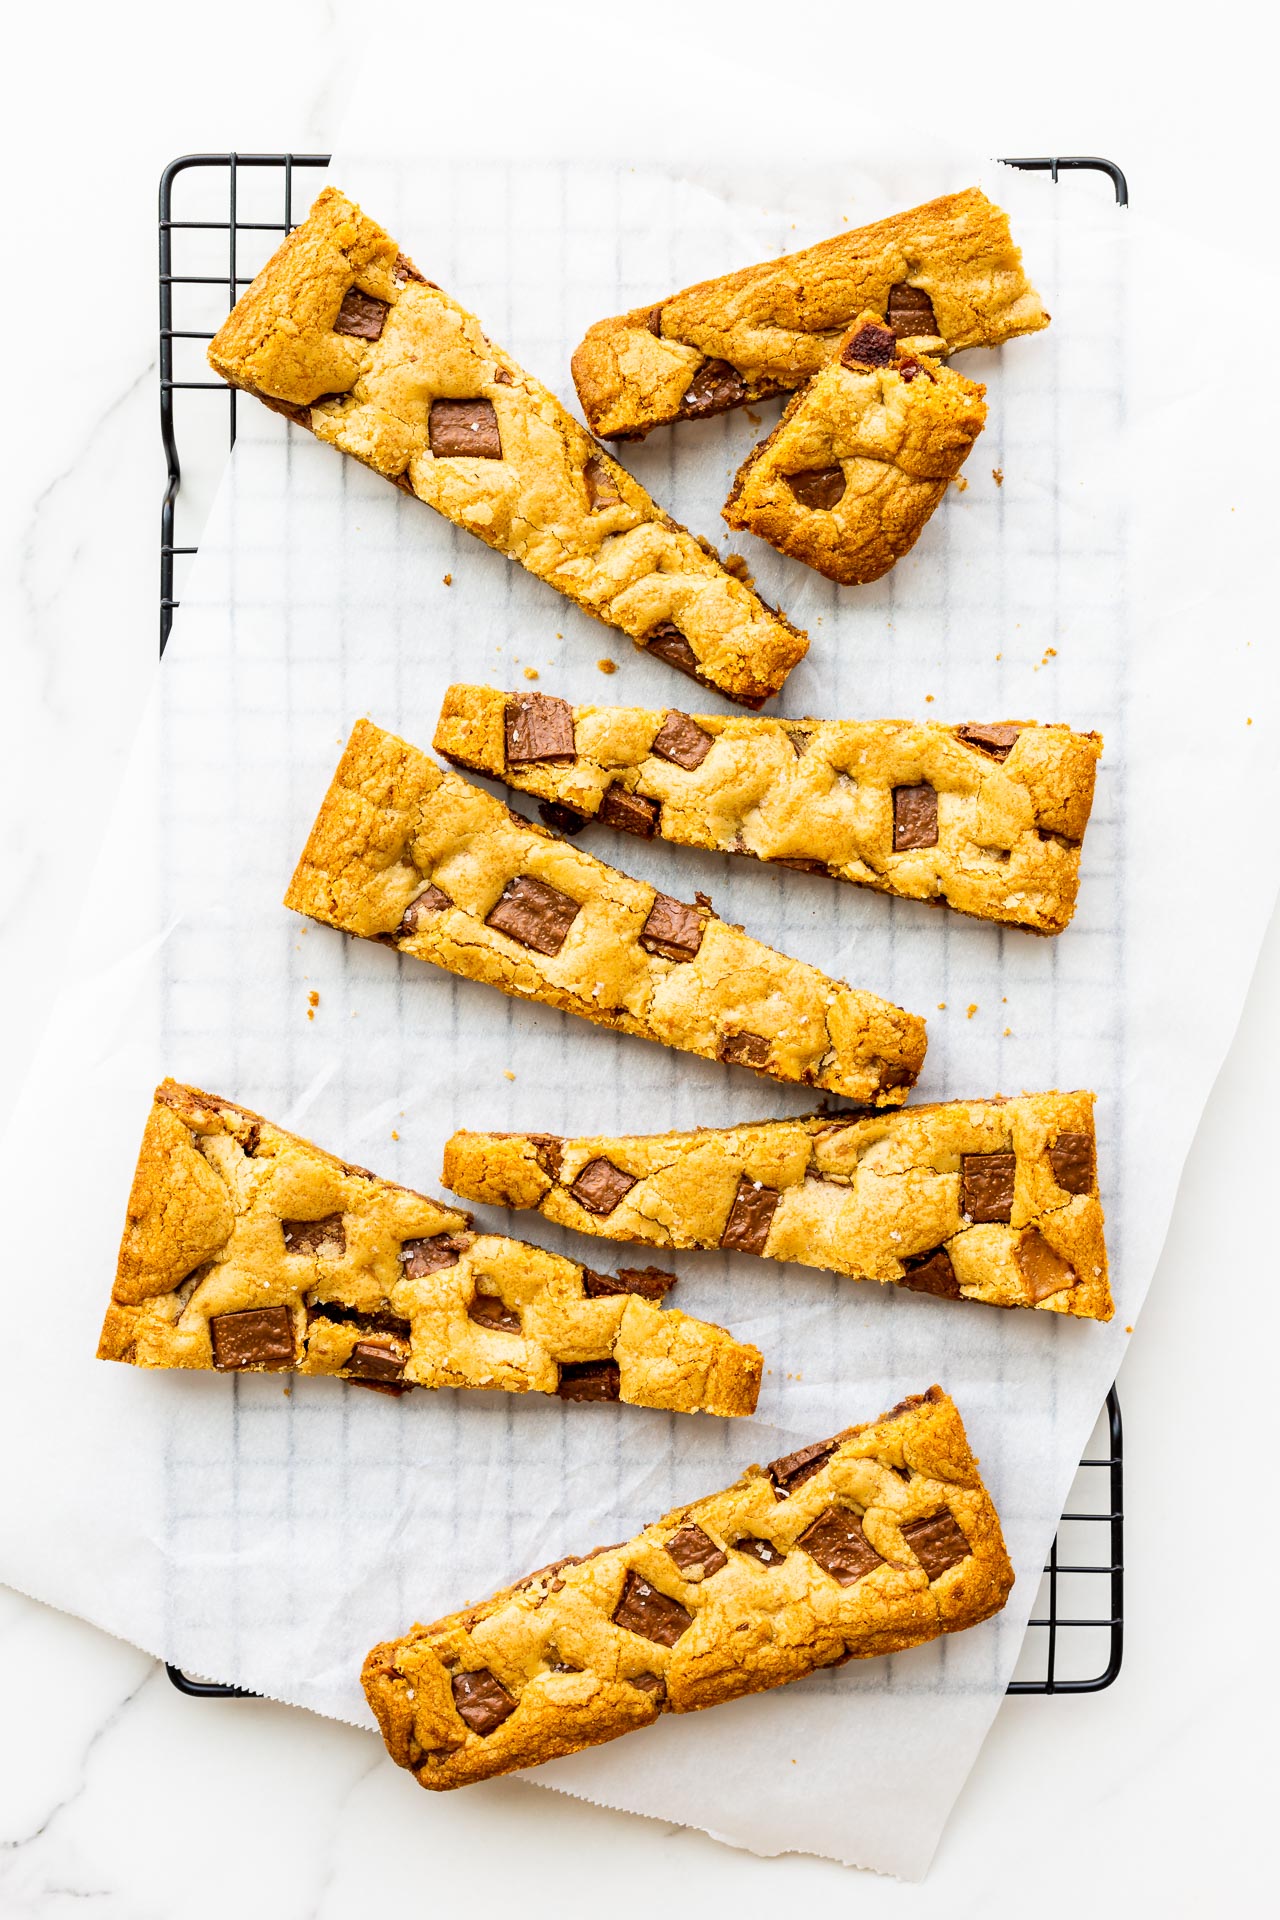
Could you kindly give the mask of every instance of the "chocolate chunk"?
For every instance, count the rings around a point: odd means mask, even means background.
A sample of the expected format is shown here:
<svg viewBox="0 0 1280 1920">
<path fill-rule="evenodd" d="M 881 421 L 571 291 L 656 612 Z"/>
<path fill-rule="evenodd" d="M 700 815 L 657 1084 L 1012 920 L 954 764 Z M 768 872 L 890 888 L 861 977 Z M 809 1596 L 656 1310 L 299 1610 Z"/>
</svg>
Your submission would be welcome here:
<svg viewBox="0 0 1280 1920">
<path fill-rule="evenodd" d="M 364 1380 L 385 1381 L 397 1381 L 403 1373 L 408 1358 L 387 1345 L 377 1342 L 361 1341 L 354 1346 L 345 1366 L 349 1373 Z"/>
<path fill-rule="evenodd" d="M 779 1191 L 767 1188 L 742 1175 L 719 1244 L 729 1250 L 750 1252 L 759 1255 L 764 1253 L 772 1220 L 781 1196 Z"/>
<path fill-rule="evenodd" d="M 987 725 L 969 723 L 955 728 L 958 739 L 1001 761 L 1006 759 L 1023 728 L 1017 723 L 1004 723 Z"/>
<path fill-rule="evenodd" d="M 697 955 L 702 941 L 706 917 L 696 909 L 662 893 L 658 892 L 639 936 L 640 945 L 647 951 L 678 963 L 688 962 Z"/>
<path fill-rule="evenodd" d="M 411 1322 L 386 1310 L 366 1311 L 352 1307 L 341 1301 L 320 1299 L 311 1294 L 306 1301 L 308 1327 L 318 1320 L 357 1327 L 362 1333 L 385 1333 L 399 1340 L 409 1341 L 411 1334 Z"/>
<path fill-rule="evenodd" d="M 498 365 L 493 372 L 493 383 L 508 386 L 514 385 L 514 376 L 506 369 Z"/>
<path fill-rule="evenodd" d="M 607 1158 L 598 1157 L 585 1164 L 567 1190 L 571 1197 L 588 1211 L 601 1216 L 610 1215 L 636 1184 L 636 1178 L 626 1173 Z"/>
<path fill-rule="evenodd" d="M 486 925 L 536 952 L 550 956 L 558 954 L 580 909 L 580 904 L 558 890 L 530 876 L 518 876 L 507 883 L 501 896 L 485 920 Z"/>
<path fill-rule="evenodd" d="M 615 1623 L 662 1646 L 672 1647 L 692 1624 L 692 1615 L 679 1603 L 657 1590 L 645 1579 L 633 1571 L 627 1571 L 621 1596 L 612 1616 Z"/>
<path fill-rule="evenodd" d="M 429 449 L 435 458 L 472 457 L 499 460 L 503 458 L 499 427 L 495 408 L 490 400 L 478 399 L 436 399 L 431 402 L 428 425 Z"/>
<path fill-rule="evenodd" d="M 593 455 L 586 462 L 583 471 L 589 510 L 593 514 L 604 508 L 620 503 L 622 498 L 609 466 L 602 458 Z"/>
<path fill-rule="evenodd" d="M 1014 1196 L 1016 1157 L 1011 1151 L 985 1154 L 965 1154 L 961 1156 L 961 1209 L 970 1221 L 975 1223 L 1010 1222 Z"/>
<path fill-rule="evenodd" d="M 972 1550 L 966 1537 L 949 1510 L 945 1508 L 930 1516 L 907 1524 L 901 1529 L 903 1537 L 919 1561 L 931 1582 L 950 1567 L 970 1556 Z"/>
<path fill-rule="evenodd" d="M 312 422 L 312 410 L 310 406 L 300 406 L 286 401 L 278 400 L 261 392 L 255 395 L 271 410 L 281 415 L 293 423 L 310 430 Z"/>
<path fill-rule="evenodd" d="M 812 735 L 808 730 L 797 728 L 785 728 L 786 735 L 797 758 L 802 756 Z"/>
<path fill-rule="evenodd" d="M 209 1324 L 215 1366 L 226 1371 L 255 1367 L 279 1368 L 294 1365 L 295 1347 L 292 1312 L 286 1305 L 231 1313 L 212 1317 Z"/>
<path fill-rule="evenodd" d="M 345 295 L 333 328 L 338 333 L 372 341 L 381 337 L 389 308 L 388 303 L 362 292 L 353 286 Z"/>
<path fill-rule="evenodd" d="M 393 271 L 396 280 L 400 285 L 411 280 L 430 286 L 436 284 L 428 281 L 408 256 L 402 252 L 398 252 Z"/>
<path fill-rule="evenodd" d="M 821 1442 L 811 1444 L 768 1463 L 766 1470 L 773 1481 L 777 1498 L 786 1497 L 820 1471 L 836 1450 L 839 1443 L 835 1437 Z"/>
<path fill-rule="evenodd" d="M 560 1137 L 542 1134 L 531 1134 L 526 1137 L 533 1148 L 539 1164 L 552 1180 L 559 1180 L 563 1153 L 563 1142 Z"/>
<path fill-rule="evenodd" d="M 871 366 L 880 367 L 892 365 L 896 344 L 896 335 L 891 328 L 868 322 L 847 343 L 840 354 L 843 365 L 855 368 Z"/>
<path fill-rule="evenodd" d="M 829 870 L 827 863 L 820 860 L 807 858 L 775 857 L 772 863 L 797 871 L 820 874 L 827 874 Z"/>
<path fill-rule="evenodd" d="M 620 1397 L 620 1371 L 617 1363 L 611 1360 L 580 1363 L 562 1363 L 559 1370 L 559 1379 L 556 1391 L 561 1400 L 575 1402 L 617 1402 Z"/>
<path fill-rule="evenodd" d="M 660 305 L 652 308 L 649 313 L 647 321 L 648 330 L 656 337 L 662 337 L 662 309 Z"/>
<path fill-rule="evenodd" d="M 423 922 L 453 906 L 453 900 L 436 885 L 430 885 L 412 900 L 407 907 L 395 935 L 396 940 L 412 937 L 418 932 Z"/>
<path fill-rule="evenodd" d="M 572 764 L 576 757 L 573 710 L 568 702 L 556 696 L 533 693 L 518 696 L 505 704 L 505 751 L 507 764 L 515 766 L 546 762 L 562 765 Z"/>
<path fill-rule="evenodd" d="M 399 490 L 410 497 L 416 498 L 415 490 L 407 468 L 400 473 L 391 477 L 392 484 Z"/>
<path fill-rule="evenodd" d="M 660 1301 L 677 1283 L 676 1276 L 653 1267 L 638 1270 L 620 1269 L 616 1276 L 604 1275 L 587 1268 L 583 1269 L 585 1296 L 589 1298 L 611 1297 L 633 1293 L 652 1301 Z"/>
<path fill-rule="evenodd" d="M 743 1066 L 759 1070 L 767 1066 L 770 1056 L 770 1042 L 763 1036 L 745 1030 L 723 1035 L 720 1045 L 719 1056 L 724 1063 Z"/>
<path fill-rule="evenodd" d="M 860 1519 L 850 1509 L 829 1507 L 800 1535 L 796 1544 L 810 1555 L 818 1565 L 844 1588 L 855 1584 L 883 1561 L 867 1540 Z"/>
<path fill-rule="evenodd" d="M 738 370 L 722 359 L 708 358 L 695 374 L 680 403 L 678 419 L 704 418 L 737 406 L 746 399 L 746 383 Z"/>
<path fill-rule="evenodd" d="M 342 1213 L 334 1213 L 317 1220 L 285 1220 L 281 1222 L 285 1251 L 294 1254 L 323 1254 L 329 1257 L 343 1256 L 346 1249 L 345 1228 Z"/>
<path fill-rule="evenodd" d="M 813 510 L 829 510 L 838 504 L 846 491 L 846 481 L 843 469 L 839 464 L 825 468 L 808 470 L 785 476 L 787 484 L 798 503 L 805 508 Z"/>
<path fill-rule="evenodd" d="M 644 1673 L 636 1676 L 627 1676 L 628 1683 L 655 1698 L 660 1706 L 666 1702 L 666 1684 L 664 1679 L 652 1673 Z"/>
<path fill-rule="evenodd" d="M 574 1672 L 581 1672 L 585 1670 L 575 1663 L 565 1662 L 557 1658 L 548 1662 L 548 1670 L 555 1673 Z"/>
<path fill-rule="evenodd" d="M 1047 1150 L 1056 1183 L 1062 1190 L 1074 1195 L 1086 1194 L 1093 1190 L 1095 1183 L 1094 1146 L 1091 1136 L 1087 1133 L 1070 1132 L 1060 1134 Z"/>
<path fill-rule="evenodd" d="M 651 752 L 686 770 L 696 770 L 702 763 L 711 749 L 714 740 L 689 716 L 677 710 L 668 710 L 651 745 Z"/>
<path fill-rule="evenodd" d="M 694 1582 L 709 1578 L 727 1565 L 727 1557 L 701 1527 L 691 1524 L 682 1528 L 665 1542 L 665 1550 L 687 1579 Z"/>
<path fill-rule="evenodd" d="M 699 660 L 688 642 L 675 626 L 668 622 L 660 625 L 642 643 L 647 651 L 695 679 L 702 680 Z"/>
<path fill-rule="evenodd" d="M 945 1247 L 938 1247 L 930 1252 L 908 1258 L 904 1263 L 906 1270 L 899 1284 L 905 1288 L 943 1298 L 957 1299 L 961 1297 L 961 1290 L 949 1255 Z"/>
<path fill-rule="evenodd" d="M 1037 1228 L 1031 1228 L 1022 1234 L 1015 1247 L 1015 1258 L 1032 1298 L 1036 1303 L 1076 1284 L 1077 1275 L 1070 1263 L 1055 1250 Z"/>
<path fill-rule="evenodd" d="M 476 1291 L 468 1307 L 468 1318 L 485 1329 L 519 1333 L 522 1324 L 520 1312 L 507 1308 L 497 1295 Z"/>
<path fill-rule="evenodd" d="M 743 1535 L 731 1543 L 737 1551 L 747 1555 L 766 1567 L 771 1567 L 782 1563 L 786 1556 L 782 1550 L 769 1541 L 758 1536 Z"/>
<path fill-rule="evenodd" d="M 430 1237 L 411 1239 L 402 1243 L 399 1256 L 404 1266 L 404 1277 L 411 1279 L 421 1278 L 456 1264 L 469 1242 L 460 1236 L 441 1234 Z"/>
<path fill-rule="evenodd" d="M 926 783 L 912 786 L 894 787 L 893 792 L 893 851 L 898 852 L 938 845 L 938 798 L 935 789 Z"/>
<path fill-rule="evenodd" d="M 897 338 L 921 336 L 939 337 L 936 319 L 931 299 L 923 289 L 912 287 L 904 283 L 899 283 L 889 289 L 886 318 Z"/>
<path fill-rule="evenodd" d="M 474 1671 L 454 1674 L 451 1679 L 452 1694 L 458 1714 L 471 1730 L 481 1736 L 488 1735 L 504 1722 L 515 1709 L 517 1703 L 489 1669 L 479 1669 Z"/>
<path fill-rule="evenodd" d="M 261 1132 L 261 1123 L 255 1122 L 249 1128 L 246 1134 L 240 1143 L 245 1157 L 254 1157 L 260 1144 Z"/>
<path fill-rule="evenodd" d="M 645 838 L 653 838 L 656 832 L 660 810 L 660 802 L 629 791 L 617 783 L 613 783 L 605 792 L 601 802 L 598 817 L 602 823 L 614 829 Z"/>
<path fill-rule="evenodd" d="M 541 802 L 538 808 L 541 819 L 550 829 L 575 838 L 589 823 L 590 817 L 561 802 Z"/>
</svg>

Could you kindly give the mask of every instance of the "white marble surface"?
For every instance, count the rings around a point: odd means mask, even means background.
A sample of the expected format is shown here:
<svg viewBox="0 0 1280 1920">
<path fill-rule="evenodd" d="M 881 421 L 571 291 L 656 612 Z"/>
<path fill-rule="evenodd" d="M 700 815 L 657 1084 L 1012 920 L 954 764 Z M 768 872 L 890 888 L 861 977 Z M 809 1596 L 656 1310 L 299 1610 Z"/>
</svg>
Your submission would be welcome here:
<svg viewBox="0 0 1280 1920">
<path fill-rule="evenodd" d="M 1202 1125 L 1156 1284 L 1121 1377 L 1128 1433 L 1128 1649 L 1120 1684 L 1096 1698 L 1012 1701 L 1003 1709 L 923 1887 L 905 1887 L 809 1860 L 757 1861 L 693 1835 L 504 1783 L 436 1800 L 389 1766 L 373 1738 L 263 1703 L 184 1701 L 147 1658 L 26 1599 L 0 1590 L 0 1916 L 49 1920 L 85 1905 L 116 1920 L 238 1912 L 287 1920 L 362 1914 L 398 1899 L 573 1915 L 721 1905 L 761 1914 L 785 1900 L 963 1915 L 1228 1912 L 1266 1899 L 1273 1791 L 1269 1596 L 1275 1585 L 1274 1523 L 1259 1481 L 1274 1421 L 1269 1371 L 1277 1324 L 1272 1198 L 1280 1125 L 1261 1084 L 1280 1050 L 1280 930 L 1274 924 L 1236 1044 Z M 3 313 L 7 442 L 0 567 L 4 614 L 0 968 L 0 1112 L 29 1055 L 58 983 L 60 912 L 95 858 L 102 807 L 155 645 L 155 541 L 162 474 L 155 391 L 155 182 L 178 151 L 329 146 L 354 61 L 387 43 L 370 7 L 231 2 L 216 17 L 151 4 L 28 13 L 11 39 L 5 133 L 11 268 Z M 750 5 L 682 27 L 681 47 L 638 46 L 657 110 L 696 113 L 697 88 L 786 68 L 792 99 L 804 90 L 806 40 L 856 128 L 859 105 L 907 109 L 961 135 L 981 124 L 994 152 L 1104 152 L 1126 165 L 1135 197 L 1186 231 L 1197 352 L 1211 349 L 1193 258 L 1202 224 L 1235 240 L 1246 279 L 1251 244 L 1270 231 L 1263 72 L 1235 33 L 1151 40 L 1142 20 L 1087 0 L 1062 20 L 1000 1 L 976 29 L 929 5 L 883 19 L 823 4 L 779 27 L 777 10 Z M 1224 565 L 1261 567 L 1267 503 L 1241 501 L 1229 522 L 1200 522 L 1189 460 L 1186 537 L 1215 540 Z M 458 130 L 482 133 L 485 52 L 531 32 L 531 9 L 485 9 Z M 559 34 L 587 84 L 591 8 L 538 8 L 538 32 Z M 389 110 L 444 110 L 437 75 L 403 72 L 391 58 Z M 1224 355 L 1224 436 L 1248 431 L 1246 356 Z M 589 76 L 597 101 L 624 80 Z M 909 99 L 883 96 L 909 70 Z M 1210 672 L 1214 609 L 1203 608 Z"/>
</svg>

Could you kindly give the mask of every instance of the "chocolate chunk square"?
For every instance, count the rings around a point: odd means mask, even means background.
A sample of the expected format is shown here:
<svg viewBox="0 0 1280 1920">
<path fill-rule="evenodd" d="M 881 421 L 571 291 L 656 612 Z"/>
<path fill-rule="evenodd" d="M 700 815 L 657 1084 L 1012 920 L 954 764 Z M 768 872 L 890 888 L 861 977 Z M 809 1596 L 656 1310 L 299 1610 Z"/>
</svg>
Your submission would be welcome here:
<svg viewBox="0 0 1280 1920">
<path fill-rule="evenodd" d="M 858 370 L 868 367 L 884 367 L 892 364 L 896 346 L 896 333 L 891 329 L 871 322 L 859 329 L 842 349 L 841 360 L 844 365 Z"/>
<path fill-rule="evenodd" d="M 482 398 L 470 399 L 436 399 L 431 402 L 428 424 L 429 449 L 435 458 L 469 457 L 501 460 L 503 456 L 497 415 L 492 402 Z"/>
<path fill-rule="evenodd" d="M 966 1537 L 949 1510 L 945 1508 L 935 1514 L 908 1524 L 902 1528 L 903 1538 L 919 1560 L 931 1583 L 942 1573 L 970 1555 L 972 1550 Z"/>
<path fill-rule="evenodd" d="M 514 766 L 545 762 L 563 765 L 572 764 L 576 757 L 573 710 L 568 702 L 555 696 L 533 693 L 518 696 L 507 702 L 505 710 L 505 747 L 507 764 Z"/>
<path fill-rule="evenodd" d="M 346 1239 L 342 1213 L 334 1213 L 316 1220 L 282 1220 L 281 1225 L 286 1253 L 338 1257 L 345 1253 Z"/>
<path fill-rule="evenodd" d="M 786 1557 L 785 1553 L 771 1542 L 759 1536 L 744 1535 L 732 1542 L 734 1549 L 750 1557 L 766 1568 L 781 1564 Z"/>
<path fill-rule="evenodd" d="M 939 1298 L 960 1299 L 961 1291 L 950 1257 L 945 1247 L 938 1247 L 930 1252 L 909 1258 L 903 1263 L 906 1270 L 899 1284 L 907 1289 L 929 1294 Z"/>
<path fill-rule="evenodd" d="M 721 1060 L 726 1063 L 761 1070 L 767 1068 L 771 1050 L 770 1042 L 766 1037 L 745 1030 L 726 1034 L 722 1037 L 719 1050 Z"/>
<path fill-rule="evenodd" d="M 719 1243 L 725 1249 L 763 1255 L 773 1217 L 781 1197 L 780 1192 L 766 1187 L 742 1175 Z"/>
<path fill-rule="evenodd" d="M 656 834 L 660 807 L 660 802 L 629 791 L 615 782 L 606 790 L 602 799 L 598 817 L 602 823 L 614 829 L 645 838 L 651 838 Z"/>
<path fill-rule="evenodd" d="M 677 710 L 668 710 L 652 743 L 651 752 L 688 771 L 696 770 L 705 759 L 713 743 L 712 736 L 707 733 L 689 716 Z"/>
<path fill-rule="evenodd" d="M 1064 1191 L 1073 1195 L 1090 1193 L 1095 1187 L 1095 1161 L 1093 1141 L 1089 1133 L 1072 1132 L 1060 1134 L 1047 1150 L 1056 1185 Z"/>
<path fill-rule="evenodd" d="M 684 419 L 704 418 L 733 408 L 742 403 L 746 395 L 746 383 L 738 370 L 722 359 L 708 358 L 696 372 L 681 400 L 678 417 Z"/>
<path fill-rule="evenodd" d="M 612 1616 L 614 1623 L 665 1647 L 671 1648 L 692 1624 L 692 1615 L 678 1602 L 659 1591 L 640 1575 L 628 1570 L 619 1601 Z"/>
<path fill-rule="evenodd" d="M 1038 1229 L 1030 1227 L 1019 1239 L 1015 1248 L 1015 1258 L 1033 1302 L 1037 1303 L 1076 1284 L 1077 1275 L 1070 1263 L 1054 1249 Z"/>
<path fill-rule="evenodd" d="M 785 1498 L 821 1470 L 837 1449 L 838 1441 L 834 1438 L 811 1444 L 768 1463 L 766 1470 L 773 1481 L 777 1497 Z"/>
<path fill-rule="evenodd" d="M 589 512 L 594 513 L 621 502 L 622 497 L 609 466 L 603 458 L 591 455 L 584 466 L 583 474 L 587 495 Z"/>
<path fill-rule="evenodd" d="M 898 338 L 920 336 L 939 337 L 934 309 L 929 295 L 922 289 L 899 283 L 889 289 L 887 312 L 888 323 Z"/>
<path fill-rule="evenodd" d="M 846 491 L 846 479 L 842 466 L 837 465 L 819 469 L 812 469 L 785 476 L 787 484 L 796 500 L 801 506 L 811 510 L 830 510 L 838 504 Z"/>
<path fill-rule="evenodd" d="M 558 890 L 530 876 L 517 876 L 507 883 L 500 898 L 486 918 L 485 924 L 532 950 L 550 957 L 558 954 L 580 909 L 580 904 Z"/>
<path fill-rule="evenodd" d="M 1001 762 L 1007 758 L 1023 728 L 1017 723 L 1004 723 L 988 725 L 969 723 L 956 728 L 957 738 Z"/>
<path fill-rule="evenodd" d="M 935 789 L 927 784 L 893 788 L 893 852 L 931 847 L 938 844 L 938 798 Z"/>
<path fill-rule="evenodd" d="M 598 1157 L 586 1163 L 567 1190 L 571 1197 L 587 1210 L 601 1216 L 606 1216 L 614 1211 L 636 1183 L 636 1178 L 626 1173 L 605 1157 Z"/>
<path fill-rule="evenodd" d="M 662 893 L 657 893 L 639 937 L 641 946 L 647 951 L 677 963 L 687 962 L 696 957 L 702 941 L 706 917 L 696 909 Z"/>
<path fill-rule="evenodd" d="M 809 1554 L 819 1566 L 843 1587 L 854 1585 L 882 1562 L 882 1558 L 867 1542 L 860 1518 L 847 1508 L 828 1507 L 799 1537 L 797 1545 Z"/>
<path fill-rule="evenodd" d="M 612 1359 L 580 1363 L 561 1363 L 556 1393 L 562 1400 L 576 1402 L 617 1402 L 620 1397 L 620 1369 Z"/>
<path fill-rule="evenodd" d="M 508 1308 L 497 1295 L 476 1291 L 468 1307 L 468 1317 L 475 1323 L 486 1329 L 508 1332 L 520 1332 L 522 1323 L 519 1311 Z"/>
<path fill-rule="evenodd" d="M 418 1279 L 456 1264 L 462 1252 L 466 1250 L 468 1241 L 458 1236 L 441 1234 L 433 1236 L 408 1240 L 402 1243 L 399 1256 L 404 1268 L 405 1278 Z"/>
<path fill-rule="evenodd" d="M 1008 1223 L 1011 1217 L 1014 1195 L 1016 1156 L 1011 1152 L 961 1155 L 961 1210 L 972 1223 Z"/>
<path fill-rule="evenodd" d="M 674 625 L 668 622 L 660 625 L 642 643 L 647 651 L 695 679 L 701 679 L 700 662 L 689 643 Z"/>
<path fill-rule="evenodd" d="M 410 902 L 396 931 L 396 940 L 411 937 L 419 931 L 423 923 L 449 908 L 454 904 L 450 897 L 435 885 L 430 885 Z"/>
<path fill-rule="evenodd" d="M 587 1298 L 612 1297 L 633 1293 L 654 1302 L 660 1301 L 677 1283 L 677 1276 L 652 1267 L 638 1270 L 620 1269 L 616 1276 L 604 1275 L 587 1268 L 583 1268 L 584 1294 Z"/>
<path fill-rule="evenodd" d="M 278 1306 L 213 1316 L 209 1323 L 215 1367 L 224 1370 L 238 1370 L 255 1367 L 274 1368 L 293 1366 L 295 1358 L 295 1347 L 292 1312 L 287 1306 Z"/>
<path fill-rule="evenodd" d="M 451 1688 L 457 1713 L 471 1730 L 481 1736 L 487 1736 L 503 1723 L 516 1708 L 516 1702 L 489 1669 L 480 1669 L 469 1672 L 454 1674 L 451 1679 Z"/>
<path fill-rule="evenodd" d="M 372 1341 L 360 1341 L 354 1346 L 346 1364 L 347 1372 L 363 1380 L 386 1381 L 399 1381 L 408 1359 L 388 1345 Z"/>
<path fill-rule="evenodd" d="M 665 1542 L 665 1550 L 687 1579 L 694 1582 L 709 1578 L 727 1565 L 727 1557 L 701 1527 L 691 1524 L 682 1528 Z"/>
<path fill-rule="evenodd" d="M 362 292 L 353 286 L 345 295 L 333 328 L 338 333 L 372 341 L 378 340 L 381 336 L 389 308 L 388 303 Z"/>
</svg>

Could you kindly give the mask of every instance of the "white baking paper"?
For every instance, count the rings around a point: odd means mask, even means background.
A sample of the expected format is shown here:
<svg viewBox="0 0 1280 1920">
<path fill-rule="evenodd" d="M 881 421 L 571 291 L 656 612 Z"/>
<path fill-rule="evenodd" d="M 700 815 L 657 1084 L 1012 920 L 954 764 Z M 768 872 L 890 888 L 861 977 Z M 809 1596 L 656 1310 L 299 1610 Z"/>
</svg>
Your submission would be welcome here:
<svg viewBox="0 0 1280 1920">
<path fill-rule="evenodd" d="M 437 1192 L 443 1140 L 456 1125 L 580 1132 L 688 1127 L 806 1110 L 805 1095 L 514 1001 L 287 915 L 280 899 L 351 724 L 361 713 L 428 746 L 445 685 L 462 678 L 604 702 L 723 706 L 382 481 L 245 401 L 236 456 L 209 525 L 97 873 L 85 875 L 67 848 L 67 925 L 78 967 L 8 1137 L 4 1309 L 11 1347 L 0 1409 L 0 1577 L 196 1671 L 366 1724 L 357 1673 L 368 1646 L 562 1553 L 621 1537 L 670 1505 L 940 1380 L 957 1399 L 1004 1523 L 1019 1582 L 1002 1617 L 949 1642 L 850 1667 L 543 1768 L 536 1783 L 692 1826 L 765 1854 L 800 1849 L 910 1877 L 921 1875 L 1013 1668 L 1063 1498 L 1153 1269 L 1184 1155 L 1237 1015 L 1276 881 L 1274 764 L 1260 737 L 1268 717 L 1228 581 L 1213 578 L 1165 536 L 1188 441 L 1210 417 L 1210 371 L 1168 357 L 1162 385 L 1127 344 L 1156 268 L 1132 269 L 1138 216 L 1114 209 L 1104 182 L 1019 176 L 973 162 L 926 169 L 862 151 L 855 167 L 619 165 L 585 141 L 577 157 L 479 163 L 349 152 L 334 175 L 513 352 L 572 403 L 568 355 L 591 319 L 978 178 L 1005 204 L 1054 319 L 1049 332 L 958 363 L 989 386 L 990 426 L 914 552 L 879 586 L 845 592 L 741 537 L 761 589 L 810 631 L 812 649 L 776 706 L 787 715 L 1064 720 L 1107 736 L 1075 923 L 1053 942 L 783 871 L 587 831 L 581 844 L 680 896 L 700 888 L 753 933 L 929 1017 L 929 1051 L 918 1099 L 1094 1086 L 1118 1314 L 1111 1326 L 950 1304 L 720 1252 L 680 1256 L 679 1304 L 760 1344 L 768 1361 L 758 1419 L 733 1423 L 497 1394 L 417 1394 L 395 1402 L 319 1380 L 151 1375 L 92 1359 L 138 1139 L 154 1082 L 167 1072 L 232 1097 L 391 1177 Z M 679 519 L 715 539 L 730 476 L 778 408 L 657 434 L 622 457 Z M 480 1219 L 600 1263 L 608 1251 L 524 1215 Z"/>
</svg>

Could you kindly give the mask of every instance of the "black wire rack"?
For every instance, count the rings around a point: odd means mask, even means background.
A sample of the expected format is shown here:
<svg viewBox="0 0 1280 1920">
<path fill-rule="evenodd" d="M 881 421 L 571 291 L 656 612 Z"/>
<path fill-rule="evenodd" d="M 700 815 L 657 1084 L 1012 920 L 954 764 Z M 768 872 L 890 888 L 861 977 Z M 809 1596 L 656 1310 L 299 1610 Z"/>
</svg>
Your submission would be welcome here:
<svg viewBox="0 0 1280 1920">
<path fill-rule="evenodd" d="M 204 349 L 240 294 L 310 204 L 309 181 L 330 162 L 327 154 L 204 153 L 178 157 L 162 173 L 159 198 L 160 418 L 167 473 L 161 513 L 159 633 L 161 653 L 169 639 L 181 577 L 197 550 L 198 536 L 228 449 L 236 442 L 237 392 L 209 374 Z M 1012 1695 L 1101 1692 L 1119 1676 L 1123 1651 L 1123 1432 L 1118 1398 L 1113 1386 L 1081 1466 L 1046 1565 L 1021 1656 L 1008 1690 Z M 1010 158 L 1003 164 L 1038 172 L 1093 171 L 1110 178 L 1118 207 L 1128 206 L 1127 181 L 1116 163 L 1087 155 Z M 193 1698 L 254 1698 L 247 1690 L 195 1677 L 167 1663 L 168 1678 L 179 1691 Z M 179 515 L 192 532 L 179 539 Z"/>
</svg>

